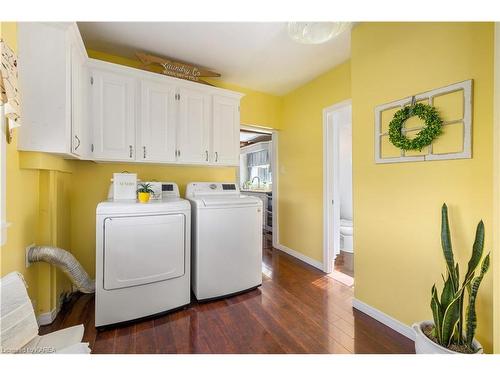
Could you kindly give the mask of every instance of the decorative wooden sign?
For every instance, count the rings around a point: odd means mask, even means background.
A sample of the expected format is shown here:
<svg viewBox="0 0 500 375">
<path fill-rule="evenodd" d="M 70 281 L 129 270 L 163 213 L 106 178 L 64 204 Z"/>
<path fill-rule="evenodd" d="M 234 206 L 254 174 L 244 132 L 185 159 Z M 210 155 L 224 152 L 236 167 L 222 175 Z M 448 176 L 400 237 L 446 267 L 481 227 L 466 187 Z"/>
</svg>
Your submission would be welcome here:
<svg viewBox="0 0 500 375">
<path fill-rule="evenodd" d="M 148 66 L 152 64 L 160 65 L 163 69 L 162 73 L 166 75 L 178 78 L 206 84 L 210 84 L 209 83 L 200 78 L 209 77 L 220 77 L 220 74 L 204 69 L 200 67 L 184 63 L 161 57 L 138 52 L 136 55 L 143 64 L 144 66 Z"/>
</svg>

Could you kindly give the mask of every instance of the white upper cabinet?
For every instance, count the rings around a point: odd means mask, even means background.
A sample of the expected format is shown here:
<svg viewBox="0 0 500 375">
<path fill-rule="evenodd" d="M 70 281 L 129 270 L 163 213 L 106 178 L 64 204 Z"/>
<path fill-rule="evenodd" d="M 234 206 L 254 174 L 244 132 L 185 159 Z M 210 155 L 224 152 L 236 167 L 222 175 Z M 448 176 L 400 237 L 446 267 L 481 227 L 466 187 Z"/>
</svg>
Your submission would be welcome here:
<svg viewBox="0 0 500 375">
<path fill-rule="evenodd" d="M 24 151 L 37 151 L 57 154 L 63 157 L 101 161 L 112 161 L 237 166 L 239 162 L 239 105 L 242 94 L 224 89 L 179 79 L 155 73 L 88 58 L 87 54 L 76 23 L 23 22 L 18 24 L 19 84 L 21 95 L 21 116 L 22 126 L 19 130 L 18 149 Z"/>
<path fill-rule="evenodd" d="M 179 106 L 177 148 L 177 160 L 181 163 L 208 164 L 210 151 L 209 149 L 210 113 L 210 95 L 205 92 L 186 88 L 180 88 L 178 96 Z"/>
<path fill-rule="evenodd" d="M 93 157 L 97 160 L 120 161 L 129 161 L 135 159 L 135 122 L 136 90 L 136 79 L 118 72 L 103 70 L 91 69 L 91 94 L 92 98 L 91 109 L 91 116 L 93 127 Z"/>
<path fill-rule="evenodd" d="M 142 80 L 140 87 L 140 119 L 137 133 L 138 135 L 138 153 L 136 159 L 141 161 L 162 162 L 176 162 L 176 109 L 177 105 L 176 100 L 177 95 L 175 86 L 148 80 Z"/>
<path fill-rule="evenodd" d="M 239 104 L 241 100 L 231 97 L 227 97 L 214 94 L 213 99 L 213 163 L 227 165 L 239 165 L 239 144 L 240 122 Z"/>
<path fill-rule="evenodd" d="M 37 151 L 54 153 L 69 157 L 86 157 L 86 149 L 83 145 L 86 132 L 85 113 L 86 115 L 85 100 L 86 94 L 80 81 L 84 79 L 85 72 L 84 65 L 87 59 L 87 54 L 75 23 L 55 23 L 21 22 L 18 26 L 18 51 L 19 87 L 21 95 L 21 119 L 23 126 L 19 129 L 18 150 Z"/>
</svg>

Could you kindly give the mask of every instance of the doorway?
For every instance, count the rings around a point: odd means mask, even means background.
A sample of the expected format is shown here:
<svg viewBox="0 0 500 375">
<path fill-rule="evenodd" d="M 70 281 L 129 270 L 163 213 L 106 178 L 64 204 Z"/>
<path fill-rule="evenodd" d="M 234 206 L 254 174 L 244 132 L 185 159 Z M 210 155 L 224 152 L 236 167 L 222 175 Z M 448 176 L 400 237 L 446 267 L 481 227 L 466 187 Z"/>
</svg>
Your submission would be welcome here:
<svg viewBox="0 0 500 375">
<path fill-rule="evenodd" d="M 277 165 L 278 139 L 278 132 L 271 129 L 257 126 L 241 125 L 240 132 L 240 164 L 237 178 L 241 191 L 246 194 L 255 196 L 259 198 L 263 201 L 263 227 L 264 241 L 272 247 L 276 247 L 278 243 L 278 222 L 277 201 L 278 191 L 277 187 L 278 181 Z"/>
<path fill-rule="evenodd" d="M 323 257 L 324 271 L 338 281 L 349 286 L 354 285 L 354 242 L 352 192 L 352 107 L 351 100 L 347 100 L 324 109 L 323 114 L 324 160 L 324 253 Z"/>
</svg>

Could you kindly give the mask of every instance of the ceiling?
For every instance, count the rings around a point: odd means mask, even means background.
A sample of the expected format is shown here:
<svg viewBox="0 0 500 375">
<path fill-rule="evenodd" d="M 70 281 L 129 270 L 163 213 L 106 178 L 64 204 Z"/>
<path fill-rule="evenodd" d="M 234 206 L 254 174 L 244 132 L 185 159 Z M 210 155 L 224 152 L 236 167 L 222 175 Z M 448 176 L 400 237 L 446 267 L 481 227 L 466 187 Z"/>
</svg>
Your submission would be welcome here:
<svg viewBox="0 0 500 375">
<path fill-rule="evenodd" d="M 240 133 L 240 147 L 242 147 L 247 146 L 251 144 L 269 141 L 273 140 L 270 133 L 263 133 L 252 131 L 241 130 Z"/>
<path fill-rule="evenodd" d="M 140 51 L 155 54 L 198 65 L 220 73 L 221 80 L 259 91 L 280 95 L 284 94 L 348 59 L 350 55 L 350 31 L 345 32 L 327 43 L 316 45 L 305 45 L 294 42 L 287 36 L 287 22 L 266 23 L 262 22 L 78 22 L 86 48 L 135 59 L 135 52 Z"/>
<path fill-rule="evenodd" d="M 241 131 L 240 134 L 240 142 L 246 142 L 251 141 L 263 135 L 259 133 L 249 132 L 245 132 Z"/>
</svg>

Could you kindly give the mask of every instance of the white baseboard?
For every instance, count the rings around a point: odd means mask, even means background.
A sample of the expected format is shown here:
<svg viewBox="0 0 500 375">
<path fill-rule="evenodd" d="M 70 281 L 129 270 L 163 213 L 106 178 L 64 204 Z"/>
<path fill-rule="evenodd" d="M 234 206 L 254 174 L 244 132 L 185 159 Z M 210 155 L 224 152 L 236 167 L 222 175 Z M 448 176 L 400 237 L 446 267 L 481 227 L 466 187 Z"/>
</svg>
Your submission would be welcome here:
<svg viewBox="0 0 500 375">
<path fill-rule="evenodd" d="M 52 323 L 55 319 L 56 318 L 59 311 L 59 309 L 54 309 L 48 312 L 39 314 L 37 317 L 37 321 L 39 326 L 48 325 Z"/>
<path fill-rule="evenodd" d="M 310 265 L 320 270 L 321 271 L 323 271 L 323 263 L 309 257 L 299 252 L 289 248 L 281 244 L 276 244 L 274 247 Z"/>
<path fill-rule="evenodd" d="M 415 339 L 415 331 L 410 327 L 396 319 L 377 309 L 357 299 L 353 298 L 352 307 L 366 314 L 385 325 L 401 334 L 406 337 L 414 341 Z"/>
</svg>

